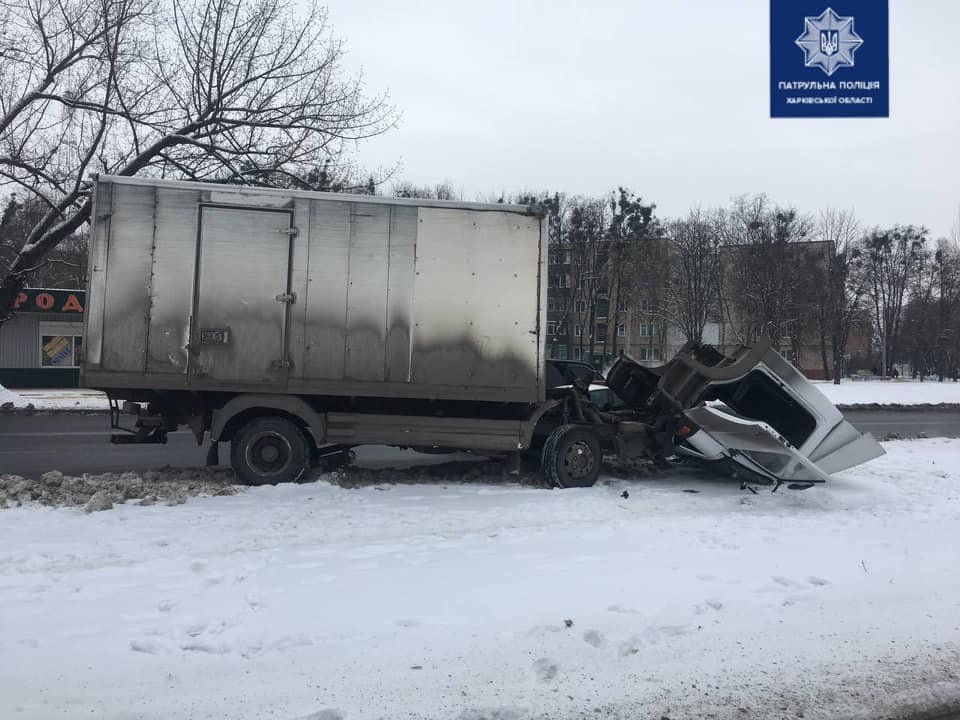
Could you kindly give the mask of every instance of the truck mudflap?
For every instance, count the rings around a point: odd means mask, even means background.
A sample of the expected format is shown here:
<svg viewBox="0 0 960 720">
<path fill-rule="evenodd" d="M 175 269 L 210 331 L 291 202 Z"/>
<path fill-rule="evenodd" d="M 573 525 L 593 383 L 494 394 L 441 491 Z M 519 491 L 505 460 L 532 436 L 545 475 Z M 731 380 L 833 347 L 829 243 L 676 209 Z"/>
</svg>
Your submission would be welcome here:
<svg viewBox="0 0 960 720">
<path fill-rule="evenodd" d="M 721 462 L 733 468 L 745 481 L 778 484 L 788 482 L 800 488 L 827 481 L 832 474 L 885 454 L 883 449 L 870 434 L 861 434 L 820 391 L 763 339 L 751 346 L 739 348 L 728 356 L 708 345 L 689 342 L 668 364 L 657 368 L 646 368 L 626 357 L 620 358 L 607 375 L 608 387 L 630 407 L 657 417 L 672 415 L 684 420 L 686 432 L 678 438 L 674 453 L 699 460 Z"/>
</svg>

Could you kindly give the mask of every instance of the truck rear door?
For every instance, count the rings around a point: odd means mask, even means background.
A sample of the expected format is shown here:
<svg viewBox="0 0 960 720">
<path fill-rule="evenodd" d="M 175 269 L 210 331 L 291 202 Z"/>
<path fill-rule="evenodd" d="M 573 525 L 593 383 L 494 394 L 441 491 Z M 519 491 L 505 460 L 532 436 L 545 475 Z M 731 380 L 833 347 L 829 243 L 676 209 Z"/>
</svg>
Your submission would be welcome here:
<svg viewBox="0 0 960 720">
<path fill-rule="evenodd" d="M 284 209 L 253 209 L 203 205 L 201 211 L 189 374 L 193 376 L 227 382 L 234 381 L 267 385 L 285 385 L 289 366 L 287 333 L 289 308 L 293 301 L 289 283 L 292 238 L 294 234 L 292 211 Z"/>
</svg>

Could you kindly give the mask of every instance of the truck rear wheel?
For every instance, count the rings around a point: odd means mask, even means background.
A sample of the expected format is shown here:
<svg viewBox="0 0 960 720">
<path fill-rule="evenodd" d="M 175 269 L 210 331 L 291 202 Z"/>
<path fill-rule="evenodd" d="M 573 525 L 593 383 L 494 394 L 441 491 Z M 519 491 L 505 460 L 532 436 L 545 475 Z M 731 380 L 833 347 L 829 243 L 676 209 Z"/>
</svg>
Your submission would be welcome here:
<svg viewBox="0 0 960 720">
<path fill-rule="evenodd" d="M 602 454 L 599 438 L 590 428 L 576 425 L 564 425 L 557 428 L 549 435 L 543 449 L 542 460 L 542 467 L 550 483 L 559 488 L 590 487 L 596 483 L 601 468 Z"/>
<path fill-rule="evenodd" d="M 283 417 L 267 416 L 254 418 L 242 426 L 231 441 L 231 465 L 242 483 L 249 485 L 261 485 L 295 481 L 301 478 L 308 466 L 310 457 L 309 444 L 302 430 L 293 422 Z"/>
</svg>

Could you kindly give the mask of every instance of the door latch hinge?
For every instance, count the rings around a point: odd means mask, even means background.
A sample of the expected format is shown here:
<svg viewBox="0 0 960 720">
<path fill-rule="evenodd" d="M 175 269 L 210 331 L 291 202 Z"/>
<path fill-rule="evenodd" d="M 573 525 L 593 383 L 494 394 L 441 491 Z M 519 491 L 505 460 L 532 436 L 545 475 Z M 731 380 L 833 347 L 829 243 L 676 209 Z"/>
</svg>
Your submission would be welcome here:
<svg viewBox="0 0 960 720">
<path fill-rule="evenodd" d="M 289 293 L 282 293 L 275 296 L 275 300 L 279 302 L 291 304 L 295 303 L 296 299 L 296 293 L 291 292 Z"/>
<path fill-rule="evenodd" d="M 283 228 L 278 228 L 277 232 L 281 234 L 287 235 L 290 237 L 297 237 L 299 234 L 299 229 L 294 226 Z"/>
</svg>

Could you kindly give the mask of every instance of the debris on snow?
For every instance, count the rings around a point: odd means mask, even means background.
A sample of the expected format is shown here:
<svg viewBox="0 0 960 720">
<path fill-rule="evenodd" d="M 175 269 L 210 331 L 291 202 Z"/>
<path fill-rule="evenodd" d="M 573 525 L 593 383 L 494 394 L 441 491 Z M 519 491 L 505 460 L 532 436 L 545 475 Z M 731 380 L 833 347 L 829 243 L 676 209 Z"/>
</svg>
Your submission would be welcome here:
<svg viewBox="0 0 960 720">
<path fill-rule="evenodd" d="M 559 669 L 558 664 L 548 658 L 543 657 L 536 660 L 533 665 L 535 675 L 538 681 L 543 682 L 549 682 L 553 680 L 557 677 Z"/>
</svg>

